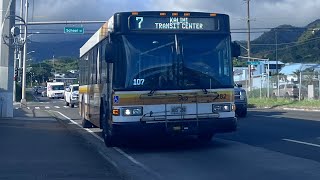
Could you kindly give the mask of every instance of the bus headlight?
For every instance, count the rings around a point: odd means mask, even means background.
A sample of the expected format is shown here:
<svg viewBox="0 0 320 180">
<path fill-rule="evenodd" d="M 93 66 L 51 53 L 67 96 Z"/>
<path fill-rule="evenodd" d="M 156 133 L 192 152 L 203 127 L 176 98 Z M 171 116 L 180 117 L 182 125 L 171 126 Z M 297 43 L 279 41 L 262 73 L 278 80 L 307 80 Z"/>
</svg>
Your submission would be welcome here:
<svg viewBox="0 0 320 180">
<path fill-rule="evenodd" d="M 215 112 L 230 112 L 231 110 L 231 104 L 213 104 L 212 107 L 212 111 Z"/>
<path fill-rule="evenodd" d="M 125 108 L 121 108 L 122 114 L 124 116 L 142 116 L 143 112 L 143 108 L 141 107 L 123 107 Z"/>
</svg>

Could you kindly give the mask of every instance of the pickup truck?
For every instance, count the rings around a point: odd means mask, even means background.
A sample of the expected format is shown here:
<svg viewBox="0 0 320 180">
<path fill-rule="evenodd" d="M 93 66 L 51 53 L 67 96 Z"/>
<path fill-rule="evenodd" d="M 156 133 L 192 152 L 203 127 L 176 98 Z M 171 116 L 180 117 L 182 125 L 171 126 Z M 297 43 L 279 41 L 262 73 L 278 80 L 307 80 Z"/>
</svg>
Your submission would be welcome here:
<svg viewBox="0 0 320 180">
<path fill-rule="evenodd" d="M 246 117 L 247 113 L 247 95 L 245 90 L 243 89 L 241 84 L 237 84 L 234 88 L 235 97 L 235 101 L 236 111 L 235 109 L 236 116 L 241 117 Z"/>
<path fill-rule="evenodd" d="M 289 84 L 280 84 L 279 87 L 279 95 L 278 93 L 278 89 L 274 89 L 273 92 L 273 96 L 277 97 L 292 98 L 299 98 L 299 89 L 298 85 L 291 83 L 287 83 Z M 301 91 L 301 99 L 305 99 L 303 98 L 307 97 L 307 90 L 306 88 L 302 88 Z"/>
<path fill-rule="evenodd" d="M 65 89 L 64 95 L 64 99 L 65 99 L 66 106 L 70 106 L 72 109 L 74 106 L 74 105 L 79 103 L 79 84 L 73 84 L 69 86 Z"/>
</svg>

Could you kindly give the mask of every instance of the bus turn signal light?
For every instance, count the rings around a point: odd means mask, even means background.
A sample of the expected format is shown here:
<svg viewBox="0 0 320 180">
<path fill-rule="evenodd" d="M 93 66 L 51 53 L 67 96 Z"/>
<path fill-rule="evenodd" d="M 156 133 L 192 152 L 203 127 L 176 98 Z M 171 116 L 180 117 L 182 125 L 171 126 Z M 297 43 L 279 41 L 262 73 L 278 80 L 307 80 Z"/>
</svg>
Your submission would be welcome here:
<svg viewBox="0 0 320 180">
<path fill-rule="evenodd" d="M 120 110 L 118 109 L 114 109 L 113 108 L 112 113 L 114 116 L 119 116 L 120 114 Z"/>
</svg>

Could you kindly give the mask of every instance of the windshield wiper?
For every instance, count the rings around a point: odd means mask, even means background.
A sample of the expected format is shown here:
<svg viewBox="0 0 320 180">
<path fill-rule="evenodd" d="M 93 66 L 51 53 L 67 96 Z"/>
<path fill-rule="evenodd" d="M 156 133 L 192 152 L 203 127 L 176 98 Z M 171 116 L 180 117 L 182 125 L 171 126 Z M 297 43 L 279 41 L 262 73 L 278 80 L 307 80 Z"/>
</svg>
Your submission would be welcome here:
<svg viewBox="0 0 320 180">
<path fill-rule="evenodd" d="M 153 96 L 156 90 L 157 89 L 154 89 L 150 90 L 150 92 L 146 95 L 150 96 Z"/>
<path fill-rule="evenodd" d="M 203 93 L 206 94 L 208 93 L 207 89 L 202 89 Z"/>
</svg>

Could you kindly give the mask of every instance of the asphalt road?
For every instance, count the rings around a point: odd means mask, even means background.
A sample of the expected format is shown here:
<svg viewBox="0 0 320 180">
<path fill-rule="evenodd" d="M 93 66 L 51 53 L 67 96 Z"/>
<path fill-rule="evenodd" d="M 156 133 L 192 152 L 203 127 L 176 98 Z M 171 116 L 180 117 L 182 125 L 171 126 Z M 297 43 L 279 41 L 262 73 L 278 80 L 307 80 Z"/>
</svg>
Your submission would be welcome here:
<svg viewBox="0 0 320 180">
<path fill-rule="evenodd" d="M 243 118 L 239 119 L 239 128 L 237 132 L 233 133 L 216 135 L 209 144 L 202 144 L 191 138 L 164 138 L 148 140 L 146 139 L 132 140 L 128 141 L 123 145 L 117 148 L 98 147 L 105 150 L 105 152 L 118 167 L 127 167 L 130 163 L 130 167 L 127 171 L 134 167 L 143 169 L 156 179 L 269 179 L 320 179 L 320 127 L 320 112 L 306 112 L 274 110 L 266 110 L 250 109 L 247 118 Z M 78 108 L 74 108 L 64 107 L 64 102 L 60 100 L 50 100 L 48 104 L 52 112 L 56 112 L 61 119 L 67 119 L 71 120 L 75 123 L 81 123 L 78 113 Z M 97 142 L 101 140 L 99 129 L 94 128 L 89 131 L 95 135 L 87 134 L 88 136 L 92 136 Z M 42 102 L 34 103 L 31 108 L 42 107 L 49 101 L 44 98 L 39 100 Z M 88 133 L 88 130 L 81 130 Z"/>
</svg>

